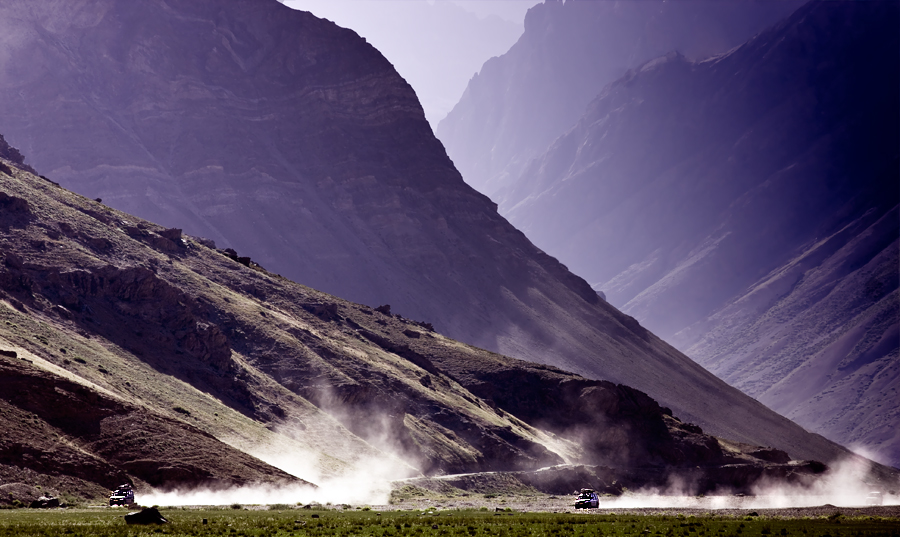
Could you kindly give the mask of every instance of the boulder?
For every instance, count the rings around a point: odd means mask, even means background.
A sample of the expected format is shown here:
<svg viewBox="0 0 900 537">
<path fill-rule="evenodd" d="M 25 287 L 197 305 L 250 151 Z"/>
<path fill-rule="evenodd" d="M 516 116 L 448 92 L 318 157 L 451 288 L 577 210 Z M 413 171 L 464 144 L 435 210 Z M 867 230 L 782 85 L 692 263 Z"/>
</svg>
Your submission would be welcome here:
<svg viewBox="0 0 900 537">
<path fill-rule="evenodd" d="M 765 448 L 761 448 L 751 451 L 749 455 L 761 460 L 778 464 L 787 464 L 790 460 L 789 455 L 784 451 L 769 447 Z"/>
<path fill-rule="evenodd" d="M 168 523 L 167 519 L 163 517 L 157 509 L 153 507 L 145 508 L 140 511 L 130 513 L 124 516 L 126 523 L 130 525 L 135 524 L 139 525 L 160 524 Z"/>
<path fill-rule="evenodd" d="M 167 239 L 176 243 L 180 243 L 182 239 L 182 229 L 176 228 L 171 228 L 158 232 L 159 235 Z"/>
<path fill-rule="evenodd" d="M 340 320 L 341 318 L 338 312 L 338 306 L 334 303 L 316 303 L 312 304 L 306 304 L 301 306 L 307 311 L 326 321 Z"/>
<path fill-rule="evenodd" d="M 29 504 L 29 508 L 35 509 L 36 508 L 46 509 L 47 508 L 56 508 L 60 507 L 60 503 L 59 499 L 51 496 L 41 496 Z"/>
</svg>

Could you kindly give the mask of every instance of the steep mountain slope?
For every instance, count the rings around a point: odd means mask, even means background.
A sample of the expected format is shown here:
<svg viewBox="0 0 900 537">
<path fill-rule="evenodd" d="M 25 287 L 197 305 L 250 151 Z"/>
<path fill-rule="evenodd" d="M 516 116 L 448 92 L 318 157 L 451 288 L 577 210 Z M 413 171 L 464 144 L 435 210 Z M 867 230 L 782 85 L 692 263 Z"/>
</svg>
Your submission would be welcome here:
<svg viewBox="0 0 900 537">
<path fill-rule="evenodd" d="M 483 17 L 471 12 L 472 2 L 465 2 L 461 5 L 448 1 L 437 2 L 400 0 L 359 1 L 307 0 L 288 0 L 284 3 L 292 8 L 310 12 L 321 18 L 330 20 L 341 26 L 352 29 L 365 38 L 392 62 L 399 73 L 415 88 L 427 119 L 434 129 L 457 102 L 473 72 L 477 71 L 486 59 L 502 54 L 518 39 L 523 29 L 521 21 L 517 24 L 495 16 Z"/>
<path fill-rule="evenodd" d="M 6 162 L 0 173 L 0 290 L 0 424 L 6 433 L 0 439 L 0 477 L 4 484 L 22 482 L 91 497 L 125 481 L 162 488 L 217 487 L 255 483 L 305 485 L 303 481 L 250 456 L 247 452 L 286 454 L 292 466 L 305 460 L 308 473 L 325 479 L 377 464 L 390 479 L 419 474 L 535 469 L 564 462 L 598 465 L 626 470 L 642 469 L 647 479 L 665 483 L 669 475 L 700 468 L 710 477 L 742 467 L 743 483 L 726 483 L 743 488 L 767 472 L 795 480 L 822 472 L 822 465 L 789 463 L 787 453 L 724 443 L 681 421 L 638 390 L 496 355 L 445 338 L 424 325 L 314 291 L 272 274 L 246 258 L 208 247 L 175 229 L 165 229 L 72 193 Z M 722 483 L 711 478 L 708 491 Z"/>
<path fill-rule="evenodd" d="M 529 161 L 544 152 L 551 143 L 576 123 L 589 103 L 605 85 L 620 77 L 630 68 L 674 50 L 696 59 L 727 51 L 788 14 L 802 4 L 798 1 L 775 2 L 745 1 L 717 2 L 687 0 L 671 1 L 595 1 L 571 0 L 564 2 L 549 0 L 530 9 L 526 17 L 524 34 L 506 54 L 488 61 L 472 79 L 460 101 L 439 125 L 436 132 L 466 182 L 502 205 L 504 201 L 502 189 L 514 183 Z"/>
<path fill-rule="evenodd" d="M 898 150 L 900 146 L 897 2 L 815 2 L 801 8 L 789 19 L 727 54 L 694 64 L 676 53 L 654 60 L 604 89 L 575 128 L 557 140 L 504 194 L 503 212 L 539 246 L 563 260 L 628 313 L 729 382 L 800 423 L 841 443 L 859 445 L 897 466 L 900 462 L 897 428 L 898 292 Z"/>
<path fill-rule="evenodd" d="M 277 273 L 361 303 L 391 305 L 404 316 L 432 323 L 441 333 L 506 355 L 551 364 L 591 378 L 629 385 L 650 395 L 683 419 L 728 439 L 780 448 L 799 458 L 827 461 L 846 453 L 833 443 L 807 432 L 721 381 L 602 300 L 585 282 L 534 246 L 496 212 L 495 204 L 466 185 L 430 130 L 413 92 L 378 52 L 353 33 L 270 0 L 103 0 L 84 3 L 16 0 L 0 4 L 0 96 L 0 127 L 40 171 L 76 190 L 143 217 L 213 238 Z M 134 237 L 166 246 L 169 239 L 122 223 Z M 144 278 L 143 272 L 85 274 L 85 278 Z M 91 305 L 99 319 L 117 310 Z M 251 293 L 259 284 L 252 280 L 239 283 Z M 212 357 L 225 352 L 210 339 Z M 201 374 L 200 387 L 213 382 Z M 322 375 L 338 374 L 323 365 Z"/>
</svg>

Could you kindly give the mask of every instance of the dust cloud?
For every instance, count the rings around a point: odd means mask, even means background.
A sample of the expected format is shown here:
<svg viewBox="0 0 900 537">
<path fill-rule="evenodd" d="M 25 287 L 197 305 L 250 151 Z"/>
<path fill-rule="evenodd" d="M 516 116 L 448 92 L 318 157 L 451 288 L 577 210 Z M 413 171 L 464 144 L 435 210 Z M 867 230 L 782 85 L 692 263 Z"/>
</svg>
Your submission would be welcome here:
<svg viewBox="0 0 900 537">
<path fill-rule="evenodd" d="M 350 461 L 340 461 L 341 466 L 335 469 L 333 457 L 315 450 L 279 449 L 272 445 L 262 445 L 244 451 L 271 465 L 318 486 L 293 485 L 279 486 L 257 484 L 230 488 L 199 488 L 168 491 L 138 491 L 137 499 L 141 504 L 162 506 L 310 504 L 387 505 L 389 501 L 393 483 L 411 477 L 421 476 L 412 459 L 390 439 L 388 423 L 381 424 L 372 416 L 375 427 L 383 436 L 374 440 L 379 449 L 371 449 Z M 691 483 L 673 479 L 664 487 L 630 491 L 618 497 L 601 499 L 600 508 L 626 508 L 770 509 L 813 507 L 827 505 L 838 507 L 866 507 L 869 494 L 875 491 L 882 493 L 883 505 L 900 505 L 900 482 L 889 485 L 872 485 L 869 478 L 872 462 L 861 456 L 852 456 L 830 466 L 830 470 L 809 482 L 793 484 L 764 479 L 757 482 L 749 495 L 730 494 L 728 490 L 719 490 L 714 494 L 699 496 Z M 288 430 L 282 430 L 288 436 L 294 434 Z"/>
<path fill-rule="evenodd" d="M 205 505 L 308 504 L 312 503 L 327 504 L 380 505 L 388 503 L 391 490 L 391 481 L 407 477 L 410 469 L 389 455 L 359 460 L 341 476 L 324 477 L 317 467 L 318 456 L 314 453 L 277 454 L 260 451 L 252 455 L 295 476 L 316 484 L 317 487 L 298 485 L 275 486 L 267 485 L 251 485 L 222 489 L 202 488 L 164 492 L 156 491 L 138 494 L 138 501 L 145 505 L 183 506 L 190 505 Z"/>
<path fill-rule="evenodd" d="M 375 415 L 371 419 L 380 436 L 374 440 L 379 449 L 371 449 L 349 461 L 342 461 L 343 467 L 334 468 L 335 458 L 314 450 L 280 449 L 272 445 L 260 445 L 243 451 L 275 467 L 315 485 L 250 485 L 227 488 L 199 488 L 162 491 L 139 492 L 135 498 L 143 505 L 159 505 L 163 506 L 307 504 L 314 503 L 322 504 L 383 505 L 389 502 L 392 481 L 422 475 L 409 463 L 412 459 L 402 452 L 387 434 L 388 427 Z M 298 433 L 285 426 L 280 432 L 293 437 Z"/>
<path fill-rule="evenodd" d="M 867 505 L 867 496 L 874 491 L 883 493 L 883 505 L 900 505 L 900 495 L 896 494 L 896 489 L 900 487 L 900 483 L 895 483 L 892 491 L 885 490 L 882 486 L 867 484 L 866 477 L 869 473 L 871 462 L 861 457 L 851 457 L 831 465 L 830 469 L 809 485 L 792 485 L 764 479 L 756 483 L 750 495 L 721 495 L 697 496 L 692 494 L 689 486 L 677 481 L 662 489 L 647 489 L 625 494 L 617 498 L 601 501 L 600 508 L 690 508 L 713 509 L 773 509 L 811 507 L 827 505 L 838 507 L 863 507 Z"/>
</svg>

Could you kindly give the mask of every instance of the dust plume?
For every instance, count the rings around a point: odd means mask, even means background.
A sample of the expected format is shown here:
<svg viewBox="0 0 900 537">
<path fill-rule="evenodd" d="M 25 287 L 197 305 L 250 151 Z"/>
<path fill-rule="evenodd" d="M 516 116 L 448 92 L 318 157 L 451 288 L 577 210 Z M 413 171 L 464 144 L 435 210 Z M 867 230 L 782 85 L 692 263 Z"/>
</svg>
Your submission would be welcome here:
<svg viewBox="0 0 900 537">
<path fill-rule="evenodd" d="M 421 475 L 395 442 L 384 433 L 377 440 L 378 449 L 373 449 L 350 460 L 337 460 L 329 454 L 312 449 L 304 450 L 279 448 L 273 444 L 262 445 L 242 449 L 247 453 L 294 476 L 315 484 L 317 486 L 293 485 L 278 486 L 255 484 L 224 489 L 214 488 L 177 489 L 169 492 L 155 491 L 138 494 L 137 501 L 144 505 L 183 506 L 187 505 L 278 504 L 328 504 L 383 505 L 389 502 L 392 481 Z M 275 431 L 288 436 L 300 434 L 287 426 Z M 375 428 L 379 421 L 375 415 L 372 421 Z"/>
<path fill-rule="evenodd" d="M 166 492 L 155 491 L 139 494 L 138 502 L 147 505 L 169 505 L 173 506 L 194 505 L 266 504 L 307 504 L 312 503 L 329 504 L 376 505 L 388 503 L 392 481 L 410 476 L 410 468 L 389 455 L 358 460 L 341 475 L 326 477 L 316 464 L 320 456 L 313 452 L 299 452 L 288 454 L 260 451 L 252 454 L 258 458 L 293 475 L 314 483 L 317 487 L 298 485 L 277 486 L 265 485 L 251 485 L 222 489 L 199 488 Z"/>
<path fill-rule="evenodd" d="M 729 494 L 697 496 L 692 493 L 690 485 L 673 479 L 666 488 L 644 489 L 615 498 L 601 501 L 600 508 L 692 508 L 715 509 L 769 509 L 810 507 L 828 505 L 839 507 L 862 507 L 867 505 L 867 498 L 872 491 L 882 492 L 884 505 L 900 505 L 900 495 L 897 494 L 900 484 L 896 482 L 888 486 L 872 484 L 868 478 L 872 462 L 862 457 L 853 456 L 834 463 L 828 471 L 807 485 L 785 483 L 761 478 L 752 488 L 752 494 L 746 496 Z"/>
</svg>

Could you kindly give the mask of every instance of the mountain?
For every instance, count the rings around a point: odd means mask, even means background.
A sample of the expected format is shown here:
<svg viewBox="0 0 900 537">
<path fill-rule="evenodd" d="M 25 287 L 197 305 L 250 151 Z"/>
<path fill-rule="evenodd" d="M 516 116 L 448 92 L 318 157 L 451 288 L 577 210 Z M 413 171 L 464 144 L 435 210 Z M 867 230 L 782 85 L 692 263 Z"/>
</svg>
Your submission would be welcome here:
<svg viewBox="0 0 900 537">
<path fill-rule="evenodd" d="M 525 22 L 525 33 L 505 55 L 487 61 L 469 83 L 460 101 L 439 124 L 436 132 L 465 181 L 503 206 L 502 189 L 513 184 L 529 161 L 543 153 L 552 142 L 571 128 L 585 112 L 586 107 L 604 86 L 622 76 L 627 70 L 673 50 L 695 60 L 731 49 L 801 6 L 801 1 L 768 2 L 756 1 L 709 2 L 704 0 L 656 1 L 632 1 L 548 0 L 528 10 Z"/>
<path fill-rule="evenodd" d="M 389 480 L 411 475 L 493 471 L 527 472 L 562 463 L 602 466 L 612 493 L 650 483 L 662 485 L 682 474 L 701 478 L 698 491 L 747 490 L 760 478 L 808 482 L 826 469 L 821 463 L 792 461 L 784 451 L 744 446 L 709 436 L 635 389 L 497 355 L 448 339 L 424 324 L 318 292 L 280 277 L 230 250 L 216 250 L 209 242 L 140 219 L 71 192 L 6 160 L 0 170 L 0 423 L 6 433 L 0 439 L 0 481 L 10 495 L 38 486 L 73 499 L 101 497 L 105 490 L 127 481 L 146 494 L 150 488 L 183 490 L 259 484 L 310 488 L 316 486 L 257 459 L 253 452 L 293 468 L 302 467 L 307 478 L 369 475 L 376 465 Z M 354 488 L 366 491 L 367 480 L 357 477 Z M 351 501 L 354 495 L 340 489 L 341 499 Z"/>
<path fill-rule="evenodd" d="M 293 8 L 314 13 L 318 17 L 330 20 L 343 27 L 350 28 L 363 37 L 388 58 L 397 70 L 415 89 L 427 119 L 433 128 L 445 117 L 461 96 L 470 77 L 486 59 L 504 53 L 521 35 L 523 28 L 521 21 L 517 24 L 494 15 L 481 17 L 468 10 L 479 7 L 471 2 L 456 3 L 447 1 L 431 2 L 424 0 L 381 0 L 377 2 L 354 0 L 337 2 L 326 0 L 291 0 L 283 3 Z"/>
<path fill-rule="evenodd" d="M 805 427 L 843 444 L 856 446 L 893 465 L 900 465 L 897 407 L 900 312 L 898 293 L 899 122 L 897 2 L 812 2 L 777 25 L 730 52 L 697 62 L 673 52 L 638 67 L 603 90 L 577 124 L 538 158 L 502 194 L 501 212 L 541 248 L 565 262 L 627 313 L 728 382 Z"/>
<path fill-rule="evenodd" d="M 681 419 L 721 438 L 784 450 L 796 458 L 829 462 L 847 454 L 846 450 L 799 427 L 726 384 L 601 299 L 589 285 L 539 249 L 497 213 L 495 204 L 466 185 L 429 127 L 413 91 L 377 51 L 354 33 L 270 0 L 102 0 L 85 3 L 16 0 L 0 4 L 0 36 L 0 131 L 27 156 L 34 168 L 64 186 L 135 216 L 205 238 L 272 272 L 362 305 L 391 306 L 391 312 L 425 323 L 452 338 L 512 357 L 552 365 L 591 379 L 627 385 L 649 395 Z M 250 278 L 234 284 L 254 294 L 260 283 Z"/>
</svg>

